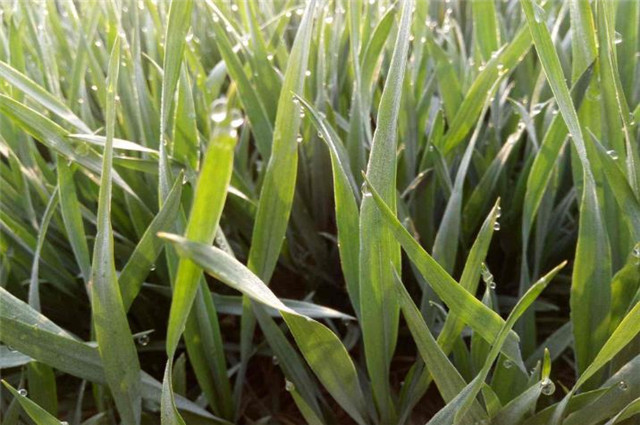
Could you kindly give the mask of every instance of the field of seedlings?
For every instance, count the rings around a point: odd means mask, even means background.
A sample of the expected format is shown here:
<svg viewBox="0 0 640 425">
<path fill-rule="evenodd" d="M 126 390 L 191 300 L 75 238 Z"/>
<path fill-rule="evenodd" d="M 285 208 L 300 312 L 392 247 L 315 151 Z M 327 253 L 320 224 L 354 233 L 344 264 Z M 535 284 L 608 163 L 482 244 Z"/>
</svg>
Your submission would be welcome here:
<svg viewBox="0 0 640 425">
<path fill-rule="evenodd" d="M 615 425 L 640 425 L 640 0 L 0 0 L 0 425 Z"/>
</svg>

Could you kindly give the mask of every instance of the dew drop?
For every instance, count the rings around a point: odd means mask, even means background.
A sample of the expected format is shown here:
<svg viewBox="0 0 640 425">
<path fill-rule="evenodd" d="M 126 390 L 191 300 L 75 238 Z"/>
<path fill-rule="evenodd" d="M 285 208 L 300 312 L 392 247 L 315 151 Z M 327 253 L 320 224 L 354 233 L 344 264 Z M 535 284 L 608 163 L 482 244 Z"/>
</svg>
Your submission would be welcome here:
<svg viewBox="0 0 640 425">
<path fill-rule="evenodd" d="M 230 124 L 232 128 L 237 128 L 241 126 L 244 122 L 244 117 L 241 112 L 237 109 L 232 109 L 231 112 Z"/>
<path fill-rule="evenodd" d="M 640 258 L 640 242 L 638 245 L 637 243 L 633 249 L 633 256 L 636 258 Z"/>
<path fill-rule="evenodd" d="M 327 25 L 331 25 L 333 22 L 334 18 L 332 16 L 329 16 L 325 17 L 324 21 Z"/>
<path fill-rule="evenodd" d="M 302 143 L 303 141 L 303 137 L 300 135 L 298 135 L 296 139 L 297 143 Z"/>
<path fill-rule="evenodd" d="M 618 388 L 623 391 L 626 391 L 628 388 L 628 384 L 624 381 L 620 381 L 618 384 Z"/>
<path fill-rule="evenodd" d="M 235 12 L 237 12 L 239 9 L 237 5 L 235 4 L 234 3 L 231 7 L 231 10 Z"/>
<path fill-rule="evenodd" d="M 311 72 L 312 71 L 309 70 L 305 71 L 305 76 L 309 77 L 310 75 L 311 77 Z"/>
<path fill-rule="evenodd" d="M 102 45 L 102 41 L 98 40 L 93 44 L 97 47 L 101 47 Z"/>
<path fill-rule="evenodd" d="M 366 182 L 363 182 L 361 186 L 361 191 L 364 197 L 365 196 L 371 196 L 371 194 L 369 190 L 368 186 Z"/>
<path fill-rule="evenodd" d="M 501 227 L 499 222 L 497 221 L 496 221 L 493 226 L 494 231 L 499 231 Z"/>
<path fill-rule="evenodd" d="M 138 344 L 142 346 L 147 346 L 150 341 L 150 339 L 149 335 L 145 334 L 144 334 L 140 336 L 139 336 L 137 340 Z"/>
<path fill-rule="evenodd" d="M 318 138 L 323 139 L 324 139 L 324 137 L 322 133 L 320 132 L 317 133 Z"/>
<path fill-rule="evenodd" d="M 285 388 L 287 392 L 291 392 L 295 390 L 295 384 L 292 382 L 288 380 L 285 380 Z"/>
<path fill-rule="evenodd" d="M 9 352 L 17 352 L 17 351 L 14 347 L 7 345 L 7 350 L 8 348 Z"/>
<path fill-rule="evenodd" d="M 273 61 L 274 57 L 274 55 L 270 54 L 267 56 L 267 60 L 269 61 Z"/>
<path fill-rule="evenodd" d="M 523 121 L 519 121 L 517 127 L 519 131 L 520 129 L 520 131 L 524 129 L 526 125 Z"/>
<path fill-rule="evenodd" d="M 186 174 L 184 174 L 182 178 L 182 184 L 184 185 L 188 183 L 188 178 Z"/>
<path fill-rule="evenodd" d="M 511 360 L 507 360 L 509 359 L 503 361 L 503 367 L 506 369 L 510 369 L 513 365 L 511 361 Z"/>
<path fill-rule="evenodd" d="M 500 218 L 502 215 L 502 208 L 499 206 L 498 205 L 496 212 L 496 218 Z"/>
<path fill-rule="evenodd" d="M 297 105 L 298 104 L 300 103 L 299 99 L 297 97 L 293 96 L 292 99 L 293 103 Z"/>
<path fill-rule="evenodd" d="M 221 123 L 226 119 L 227 113 L 226 108 L 227 102 L 225 98 L 221 98 L 214 101 L 211 105 L 211 114 L 210 116 L 212 121 L 216 123 Z"/>
<path fill-rule="evenodd" d="M 551 395 L 555 392 L 555 384 L 550 379 L 546 378 L 541 381 L 540 386 L 541 384 L 541 393 L 548 396 Z"/>
<path fill-rule="evenodd" d="M 154 264 L 152 264 L 151 268 L 150 266 L 150 271 L 155 271 L 156 269 L 156 265 Z"/>
<path fill-rule="evenodd" d="M 84 99 L 82 98 L 78 98 L 77 101 L 78 104 L 82 104 L 84 103 Z"/>
<path fill-rule="evenodd" d="M 494 290 L 495 290 L 497 286 L 495 282 L 493 280 L 488 283 L 488 285 L 489 289 Z"/>
<path fill-rule="evenodd" d="M 272 359 L 273 366 L 274 365 L 279 365 L 279 358 L 278 360 L 277 356 L 273 356 Z"/>
<path fill-rule="evenodd" d="M 299 116 L 301 119 L 305 118 L 306 115 L 305 114 L 304 110 L 301 110 Z"/>
<path fill-rule="evenodd" d="M 615 33 L 614 40 L 614 44 L 617 44 L 615 45 L 622 43 L 623 39 L 621 34 L 620 33 L 616 31 Z"/>
<path fill-rule="evenodd" d="M 613 160 L 617 160 L 619 157 L 616 151 L 614 150 L 608 150 L 607 153 Z"/>
<path fill-rule="evenodd" d="M 98 88 L 96 85 L 92 85 L 91 88 L 91 90 L 95 92 L 96 90 L 97 92 Z"/>
<path fill-rule="evenodd" d="M 22 388 L 18 390 L 18 394 L 23 397 L 26 397 L 28 393 L 28 391 L 26 389 Z"/>
</svg>

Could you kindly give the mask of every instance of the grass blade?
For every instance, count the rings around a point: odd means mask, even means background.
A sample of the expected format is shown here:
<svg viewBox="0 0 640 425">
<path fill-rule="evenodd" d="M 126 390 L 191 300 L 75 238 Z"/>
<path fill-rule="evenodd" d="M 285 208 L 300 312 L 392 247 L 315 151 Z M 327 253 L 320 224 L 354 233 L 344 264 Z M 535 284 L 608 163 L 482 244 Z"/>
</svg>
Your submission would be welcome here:
<svg viewBox="0 0 640 425">
<path fill-rule="evenodd" d="M 362 199 L 360 219 L 360 311 L 367 367 L 372 384 L 373 393 L 383 422 L 393 422 L 395 414 L 391 399 L 389 383 L 389 367 L 396 343 L 399 311 L 396 296 L 393 287 L 393 274 L 392 267 L 400 267 L 400 248 L 387 228 L 381 226 L 382 218 L 370 196 Z M 403 83 L 407 60 L 413 4 L 413 0 L 404 0 L 402 6 L 398 36 L 396 40 L 387 78 L 378 109 L 377 126 L 373 137 L 371 150 L 367 171 L 367 178 L 381 190 L 381 195 L 395 213 L 397 164 L 396 166 L 397 126 Z"/>
<path fill-rule="evenodd" d="M 122 419 L 132 424 L 140 423 L 141 407 L 140 382 L 140 368 L 134 343 L 131 334 L 118 284 L 114 261 L 114 242 L 110 218 L 112 161 L 112 140 L 114 135 L 116 86 L 118 80 L 120 53 L 120 41 L 116 38 L 110 58 L 107 88 L 107 109 L 106 126 L 107 138 L 103 160 L 103 167 L 100 188 L 97 221 L 97 230 L 92 263 L 92 310 L 96 337 L 101 358 L 105 366 L 105 375 Z"/>
</svg>

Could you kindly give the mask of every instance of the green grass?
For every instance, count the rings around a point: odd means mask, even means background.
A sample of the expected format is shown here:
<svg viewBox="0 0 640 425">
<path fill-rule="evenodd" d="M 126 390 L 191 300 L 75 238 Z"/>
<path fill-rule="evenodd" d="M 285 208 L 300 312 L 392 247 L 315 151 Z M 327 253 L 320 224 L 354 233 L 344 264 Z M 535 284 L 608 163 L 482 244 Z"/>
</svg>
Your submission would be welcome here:
<svg viewBox="0 0 640 425">
<path fill-rule="evenodd" d="M 434 424 L 634 424 L 640 413 L 640 283 L 640 1 L 631 0 L 445 0 L 354 1 L 340 0 L 110 0 L 90 2 L 63 0 L 0 0 L 0 371 L 0 424 L 21 424 Z"/>
</svg>

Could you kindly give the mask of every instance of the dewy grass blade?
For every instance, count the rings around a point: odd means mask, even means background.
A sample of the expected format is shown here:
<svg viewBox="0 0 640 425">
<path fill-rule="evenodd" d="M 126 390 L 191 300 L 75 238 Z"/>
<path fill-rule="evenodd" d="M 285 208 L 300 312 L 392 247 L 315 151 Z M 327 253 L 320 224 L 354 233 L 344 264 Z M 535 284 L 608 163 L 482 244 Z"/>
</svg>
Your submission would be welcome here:
<svg viewBox="0 0 640 425">
<path fill-rule="evenodd" d="M 49 413 L 43 408 L 27 397 L 27 394 L 24 389 L 17 390 L 5 381 L 2 379 L 2 383 L 17 400 L 28 415 L 37 425 L 61 425 L 61 422 L 56 419 L 53 415 Z"/>
<path fill-rule="evenodd" d="M 317 3 L 313 0 L 306 5 L 289 55 L 279 98 L 270 156 L 264 176 L 252 234 L 247 266 L 253 272 L 264 282 L 268 284 L 274 271 L 280 252 L 290 216 L 296 184 L 298 163 L 298 145 L 297 141 L 300 124 L 300 107 L 298 102 L 294 102 L 293 94 L 302 92 L 308 63 L 314 15 Z M 255 316 L 247 298 L 242 322 L 241 367 L 238 373 L 238 379 L 243 380 L 250 351 L 251 337 L 255 326 Z M 269 316 L 265 313 L 258 315 L 263 330 L 271 328 L 274 332 L 264 333 L 273 350 L 280 350 L 280 355 L 298 356 Z M 288 377 L 300 390 L 309 387 L 310 383 L 293 377 L 283 364 L 283 368 Z M 306 402 L 313 406 L 318 406 L 310 387 L 303 395 Z M 307 375 L 307 370 L 296 367 L 302 363 L 297 359 L 294 360 L 298 378 Z M 262 309 L 261 305 L 256 305 L 253 309 Z"/>
<path fill-rule="evenodd" d="M 420 312 L 412 300 L 396 271 L 394 269 L 394 278 L 401 308 L 406 321 L 413 336 L 419 351 L 435 382 L 446 403 L 452 400 L 465 387 L 466 383 L 456 368 L 447 357 L 433 337 Z M 472 406 L 467 419 L 474 423 L 488 418 L 486 413 L 476 401 Z"/>
<path fill-rule="evenodd" d="M 236 142 L 235 130 L 231 130 L 223 124 L 214 134 L 204 159 L 196 188 L 192 207 L 185 233 L 188 238 L 208 244 L 213 242 L 225 201 L 232 172 L 234 149 Z M 202 271 L 197 265 L 187 259 L 181 259 L 178 264 L 170 313 L 167 333 L 166 350 L 171 364 L 177 348 L 180 337 L 184 331 L 195 298 L 202 278 Z M 225 386 L 217 396 L 225 399 L 225 408 L 231 408 L 230 391 L 227 380 L 219 383 Z M 165 378 L 171 378 L 172 367 L 168 365 L 165 371 Z"/>
<path fill-rule="evenodd" d="M 482 387 L 491 367 L 497 358 L 512 328 L 517 320 L 532 304 L 546 287 L 553 278 L 567 263 L 564 262 L 553 269 L 531 287 L 523 297 L 518 302 L 511 312 L 498 333 L 480 373 L 449 403 L 432 418 L 428 423 L 434 425 L 457 423 L 464 416 Z"/>
<path fill-rule="evenodd" d="M 493 344 L 504 323 L 503 319 L 496 313 L 483 304 L 465 289 L 460 286 L 418 243 L 401 224 L 372 185 L 368 182 L 368 188 L 382 214 L 383 223 L 389 226 L 395 237 L 402 246 L 408 256 L 444 303 L 468 325 L 488 342 Z M 523 368 L 521 355 L 518 346 L 518 336 L 514 333 L 509 333 L 505 343 L 502 352 L 519 366 Z"/>
<path fill-rule="evenodd" d="M 607 337 L 610 296 L 611 261 L 608 238 L 596 192 L 595 181 L 588 158 L 582 131 L 564 76 L 558 56 L 545 23 L 539 16 L 540 12 L 534 11 L 534 7 L 541 7 L 530 0 L 523 0 L 522 4 L 538 55 L 560 111 L 570 133 L 578 156 L 582 166 L 584 186 L 580 208 L 580 225 L 572 278 L 571 297 L 571 315 L 574 332 L 574 340 L 578 371 L 583 372 L 593 359 Z"/>
<path fill-rule="evenodd" d="M 89 127 L 66 106 L 53 95 L 23 74 L 4 62 L 0 61 L 0 77 L 4 79 L 23 92 L 35 100 L 41 105 L 78 129 L 87 133 L 91 133 Z"/>
<path fill-rule="evenodd" d="M 160 120 L 160 133 L 159 150 L 160 154 L 159 167 L 159 200 L 162 205 L 170 189 L 172 177 L 168 161 L 168 155 L 167 128 L 169 117 L 172 112 L 172 106 L 181 68 L 186 35 L 191 21 L 193 0 L 171 0 L 168 16 L 168 22 L 164 39 L 166 43 L 163 66 Z"/>
<path fill-rule="evenodd" d="M 257 276 L 234 258 L 220 249 L 191 241 L 176 235 L 161 234 L 161 236 L 174 244 L 182 256 L 196 263 L 217 279 L 254 300 L 279 311 L 285 320 L 306 360 L 329 392 L 344 409 L 360 424 L 367 424 L 365 400 L 360 388 L 355 368 L 345 348 L 335 334 L 325 326 L 306 316 L 301 315 L 283 304 Z"/>
<path fill-rule="evenodd" d="M 357 189 L 346 152 L 337 135 L 314 107 L 300 97 L 296 97 L 307 111 L 311 120 L 329 149 L 332 163 L 336 217 L 338 232 L 338 240 L 341 263 L 351 301 L 356 313 L 360 313 L 359 272 L 359 226 L 359 214 L 357 202 Z"/>
<path fill-rule="evenodd" d="M 0 288 L 0 340 L 20 352 L 32 358 L 73 376 L 99 384 L 106 384 L 105 370 L 97 348 L 74 338 L 46 317 L 9 293 L 4 288 Z M 154 403 L 160 402 L 161 390 L 161 384 L 146 373 L 141 372 L 141 394 L 144 399 Z M 196 404 L 182 397 L 176 397 L 176 403 L 179 409 L 210 419 L 216 419 L 210 413 Z M 219 422 L 226 422 L 220 418 Z"/>
<path fill-rule="evenodd" d="M 367 367 L 372 384 L 373 393 L 383 422 L 393 422 L 395 418 L 395 411 L 391 397 L 389 381 L 389 367 L 396 343 L 399 312 L 396 293 L 393 288 L 393 267 L 400 267 L 400 248 L 388 228 L 382 226 L 383 220 L 371 197 L 365 196 L 362 201 L 360 219 L 360 312 Z M 396 179 L 397 169 L 396 158 L 398 121 L 404 77 L 407 61 L 413 5 L 413 0 L 403 0 L 398 33 L 385 85 L 378 109 L 377 126 L 373 138 L 367 172 L 368 179 L 381 190 L 381 196 L 391 207 L 393 215 L 396 208 Z"/>
<path fill-rule="evenodd" d="M 116 37 L 110 57 L 107 87 L 106 142 L 104 154 L 97 217 L 97 231 L 93 254 L 91 289 L 92 309 L 95 332 L 99 350 L 105 369 L 105 376 L 110 388 L 120 415 L 126 423 L 136 424 L 140 423 L 141 407 L 140 368 L 136 350 L 127 319 L 121 295 L 119 290 L 114 261 L 114 243 L 110 217 L 112 193 L 112 144 L 114 133 L 116 106 L 115 96 L 119 70 L 120 50 L 120 39 Z"/>
</svg>

